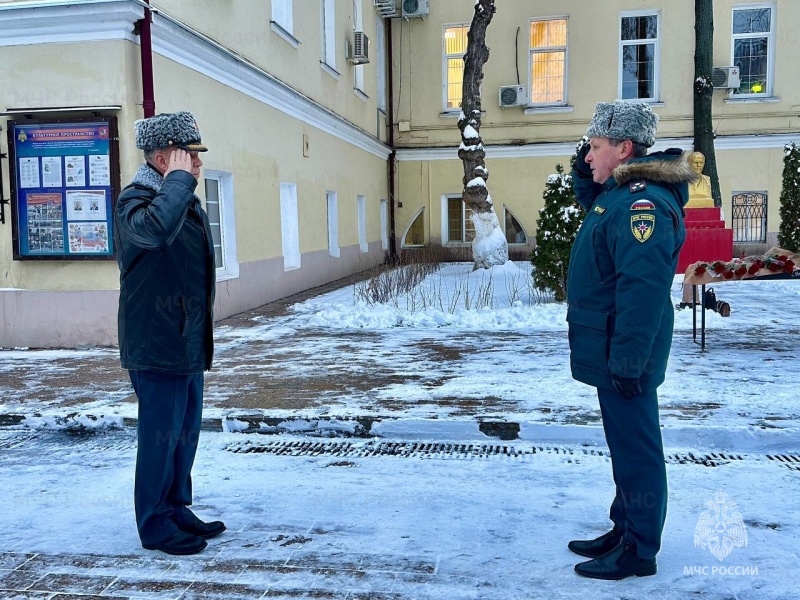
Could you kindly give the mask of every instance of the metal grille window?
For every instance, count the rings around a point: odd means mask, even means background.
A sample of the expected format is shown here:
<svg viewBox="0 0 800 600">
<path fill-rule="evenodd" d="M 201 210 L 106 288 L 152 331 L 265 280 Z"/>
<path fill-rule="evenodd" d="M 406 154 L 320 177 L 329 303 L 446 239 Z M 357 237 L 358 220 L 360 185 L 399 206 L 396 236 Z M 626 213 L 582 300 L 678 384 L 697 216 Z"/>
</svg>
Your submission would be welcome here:
<svg viewBox="0 0 800 600">
<path fill-rule="evenodd" d="M 741 85 L 735 93 L 753 95 L 767 95 L 771 94 L 772 83 L 770 74 L 774 40 L 773 10 L 770 6 L 741 9 L 734 9 L 733 14 L 733 64 L 739 67 Z"/>
<path fill-rule="evenodd" d="M 620 80 L 621 90 L 620 97 L 624 99 L 657 100 L 658 93 L 657 84 L 659 53 L 659 20 L 657 14 L 621 16 L 620 41 Z"/>
<path fill-rule="evenodd" d="M 767 212 L 767 192 L 740 192 L 734 194 L 732 200 L 732 223 L 735 243 L 766 243 Z"/>
<path fill-rule="evenodd" d="M 443 69 L 444 75 L 443 94 L 444 110 L 451 111 L 459 109 L 462 101 L 462 94 L 464 63 L 463 58 L 467 48 L 467 41 L 468 25 L 444 26 L 444 48 Z"/>
<path fill-rule="evenodd" d="M 552 19 L 531 22 L 530 33 L 530 45 L 531 85 L 530 104 L 564 104 L 566 96 L 567 23 L 567 19 Z"/>
</svg>

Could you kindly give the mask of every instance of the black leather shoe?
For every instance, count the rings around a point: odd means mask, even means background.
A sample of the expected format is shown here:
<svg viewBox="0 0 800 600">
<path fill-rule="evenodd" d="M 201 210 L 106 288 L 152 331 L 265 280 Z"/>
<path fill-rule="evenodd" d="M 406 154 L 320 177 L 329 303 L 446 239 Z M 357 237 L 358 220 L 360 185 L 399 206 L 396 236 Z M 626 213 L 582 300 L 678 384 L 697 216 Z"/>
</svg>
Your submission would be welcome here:
<svg viewBox="0 0 800 600">
<path fill-rule="evenodd" d="M 611 531 L 593 540 L 574 540 L 569 542 L 568 547 L 571 551 L 579 555 L 591 558 L 596 558 L 601 556 L 612 550 L 618 545 L 622 538 L 622 532 L 615 526 Z"/>
<path fill-rule="evenodd" d="M 196 518 L 192 523 L 176 523 L 179 528 L 184 532 L 207 539 L 213 538 L 226 530 L 225 524 L 221 521 L 205 522 Z"/>
<path fill-rule="evenodd" d="M 575 566 L 575 571 L 580 575 L 591 578 L 607 580 L 620 580 L 632 576 L 641 577 L 655 575 L 657 571 L 656 558 L 646 559 L 638 557 L 634 543 L 623 539 L 617 547 L 602 556 L 586 562 L 580 563 Z"/>
<path fill-rule="evenodd" d="M 198 553 L 207 547 L 207 542 L 202 538 L 184 531 L 178 530 L 160 542 L 155 544 L 141 544 L 146 550 L 158 550 L 171 555 L 189 555 Z"/>
</svg>

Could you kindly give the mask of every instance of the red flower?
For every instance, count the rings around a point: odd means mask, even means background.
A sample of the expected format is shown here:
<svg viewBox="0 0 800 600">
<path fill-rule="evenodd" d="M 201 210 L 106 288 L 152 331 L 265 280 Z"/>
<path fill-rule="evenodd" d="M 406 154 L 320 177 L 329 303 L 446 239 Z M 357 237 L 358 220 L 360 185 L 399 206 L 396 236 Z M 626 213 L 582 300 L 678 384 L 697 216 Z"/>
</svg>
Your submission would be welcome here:
<svg viewBox="0 0 800 600">
<path fill-rule="evenodd" d="M 758 272 L 761 268 L 761 265 L 758 261 L 751 264 L 747 271 L 748 274 L 753 275 Z"/>
<path fill-rule="evenodd" d="M 695 269 L 694 274 L 697 276 L 702 276 L 706 271 L 706 266 L 702 265 L 700 265 Z"/>
<path fill-rule="evenodd" d="M 772 272 L 776 272 L 780 270 L 781 266 L 776 262 L 769 262 L 766 266 L 767 269 Z"/>
<path fill-rule="evenodd" d="M 713 265 L 713 269 L 715 273 L 720 274 L 724 273 L 726 270 L 726 266 L 721 262 L 715 262 Z"/>
<path fill-rule="evenodd" d="M 785 261 L 788 260 L 788 256 L 784 255 L 782 255 L 777 257 L 777 260 L 781 261 Z"/>
<path fill-rule="evenodd" d="M 788 273 L 792 273 L 794 270 L 795 265 L 793 261 L 789 260 L 786 260 L 784 264 L 784 271 Z"/>
<path fill-rule="evenodd" d="M 735 276 L 740 278 L 744 276 L 744 275 L 748 273 L 748 268 L 744 265 L 742 265 L 737 268 L 735 272 Z"/>
<path fill-rule="evenodd" d="M 723 275 L 723 278 L 727 280 L 733 279 L 734 277 L 734 272 L 732 271 L 725 271 Z"/>
</svg>

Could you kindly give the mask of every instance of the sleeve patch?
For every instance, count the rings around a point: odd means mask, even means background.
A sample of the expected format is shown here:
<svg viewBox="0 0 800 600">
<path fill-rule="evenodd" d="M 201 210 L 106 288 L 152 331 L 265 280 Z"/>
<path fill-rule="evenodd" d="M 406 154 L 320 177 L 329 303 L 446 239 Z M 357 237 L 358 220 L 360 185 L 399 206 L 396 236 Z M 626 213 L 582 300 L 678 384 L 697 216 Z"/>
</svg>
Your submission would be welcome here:
<svg viewBox="0 0 800 600">
<path fill-rule="evenodd" d="M 631 217 L 631 228 L 634 238 L 641 243 L 646 242 L 651 236 L 654 230 L 656 216 L 651 214 L 638 214 Z"/>
<path fill-rule="evenodd" d="M 655 206 L 653 202 L 646 199 L 641 199 L 643 200 L 638 200 L 633 203 L 630 208 L 631 211 L 636 211 L 655 210 Z"/>
<path fill-rule="evenodd" d="M 639 180 L 640 181 L 634 181 L 629 184 L 629 188 L 631 193 L 635 193 L 643 191 L 647 188 L 646 183 L 647 182 Z"/>
</svg>

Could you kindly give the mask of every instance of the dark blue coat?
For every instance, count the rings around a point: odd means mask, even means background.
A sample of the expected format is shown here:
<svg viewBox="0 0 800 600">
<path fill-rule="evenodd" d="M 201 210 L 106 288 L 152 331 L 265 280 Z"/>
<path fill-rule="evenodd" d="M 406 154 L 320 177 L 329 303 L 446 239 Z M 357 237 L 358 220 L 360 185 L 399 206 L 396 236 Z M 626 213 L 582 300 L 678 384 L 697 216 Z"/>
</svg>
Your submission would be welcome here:
<svg viewBox="0 0 800 600">
<path fill-rule="evenodd" d="M 673 309 L 670 293 L 680 251 L 685 239 L 682 208 L 688 200 L 688 181 L 695 179 L 691 167 L 678 149 L 628 161 L 615 169 L 611 178 L 601 185 L 573 171 L 573 184 L 578 200 L 587 212 L 572 249 L 567 283 L 570 362 L 574 379 L 596 387 L 613 389 L 610 373 L 627 378 L 639 378 L 644 391 L 653 391 L 663 382 L 673 334 Z"/>
<path fill-rule="evenodd" d="M 120 296 L 118 322 L 119 342 L 122 367 L 131 370 L 146 370 L 177 374 L 200 373 L 210 368 L 213 354 L 212 334 L 215 275 L 213 244 L 208 218 L 194 192 L 198 182 L 190 173 L 183 171 L 172 172 L 164 180 L 153 170 L 145 166 L 140 169 L 132 184 L 126 187 L 118 198 L 115 211 L 115 240 L 120 271 Z"/>
</svg>

